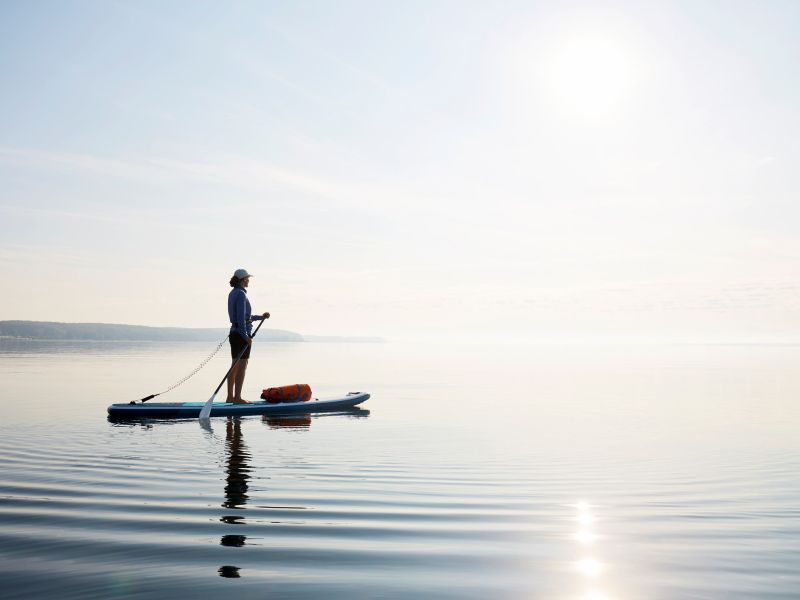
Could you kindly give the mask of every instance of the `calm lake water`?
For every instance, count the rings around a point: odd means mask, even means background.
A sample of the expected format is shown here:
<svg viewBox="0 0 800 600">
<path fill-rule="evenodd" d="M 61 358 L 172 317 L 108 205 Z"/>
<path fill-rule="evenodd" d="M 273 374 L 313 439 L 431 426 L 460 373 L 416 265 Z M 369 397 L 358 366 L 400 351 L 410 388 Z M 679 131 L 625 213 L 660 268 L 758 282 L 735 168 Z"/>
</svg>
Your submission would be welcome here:
<svg viewBox="0 0 800 600">
<path fill-rule="evenodd" d="M 106 421 L 106 406 L 159 392 L 190 371 L 213 350 L 214 344 L 42 343 L 0 341 L 0 569 L 2 598 L 495 598 L 573 600 L 800 598 L 800 346 L 487 346 L 255 343 L 245 394 L 255 400 L 263 386 L 308 382 L 318 397 L 368 390 L 373 398 L 349 414 L 272 418 L 213 419 L 211 434 L 192 421 L 121 424 Z M 227 368 L 226 349 L 189 382 L 159 399 L 166 401 L 206 401 Z"/>
</svg>

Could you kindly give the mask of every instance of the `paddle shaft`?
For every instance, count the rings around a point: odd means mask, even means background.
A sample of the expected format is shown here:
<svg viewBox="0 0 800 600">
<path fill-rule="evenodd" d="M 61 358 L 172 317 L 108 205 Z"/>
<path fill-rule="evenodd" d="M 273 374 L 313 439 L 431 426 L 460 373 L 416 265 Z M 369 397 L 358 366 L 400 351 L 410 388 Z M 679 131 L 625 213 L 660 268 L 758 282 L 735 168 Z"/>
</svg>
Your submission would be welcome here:
<svg viewBox="0 0 800 600">
<path fill-rule="evenodd" d="M 220 389 L 227 379 L 231 372 L 234 368 L 239 362 L 241 358 L 247 350 L 249 346 L 249 344 L 243 348 L 215 390 L 212 396 L 212 398 L 216 396 Z M 251 337 L 251 339 L 254 338 L 263 323 L 267 319 L 262 319 L 259 324 L 256 328 Z"/>
</svg>

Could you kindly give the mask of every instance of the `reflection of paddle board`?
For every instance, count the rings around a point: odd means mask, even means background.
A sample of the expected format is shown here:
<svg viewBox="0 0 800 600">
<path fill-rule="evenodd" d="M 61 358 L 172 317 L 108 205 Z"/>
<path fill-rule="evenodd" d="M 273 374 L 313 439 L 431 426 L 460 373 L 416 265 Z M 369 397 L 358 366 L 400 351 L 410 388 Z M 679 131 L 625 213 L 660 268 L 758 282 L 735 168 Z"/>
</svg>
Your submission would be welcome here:
<svg viewBox="0 0 800 600">
<path fill-rule="evenodd" d="M 322 412 L 346 409 L 361 404 L 371 396 L 367 393 L 351 393 L 343 397 L 324 399 L 316 399 L 306 402 L 270 404 L 265 401 L 253 402 L 249 404 L 236 404 L 221 402 L 216 402 L 212 405 L 211 416 L 275 415 Z M 160 418 L 164 419 L 187 418 L 198 418 L 201 410 L 206 402 L 186 402 L 182 403 L 141 403 L 113 404 L 108 407 L 109 418 L 116 419 Z"/>
</svg>

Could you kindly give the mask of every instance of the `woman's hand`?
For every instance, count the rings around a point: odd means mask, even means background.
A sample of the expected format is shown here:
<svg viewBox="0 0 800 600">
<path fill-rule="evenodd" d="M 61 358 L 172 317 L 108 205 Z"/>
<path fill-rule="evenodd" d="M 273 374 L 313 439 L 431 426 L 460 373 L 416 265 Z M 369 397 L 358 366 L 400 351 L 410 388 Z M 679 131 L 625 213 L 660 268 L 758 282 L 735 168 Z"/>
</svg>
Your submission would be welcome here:
<svg viewBox="0 0 800 600">
<path fill-rule="evenodd" d="M 269 319 L 270 315 L 270 313 L 268 312 L 266 312 L 262 314 L 262 319 Z"/>
</svg>

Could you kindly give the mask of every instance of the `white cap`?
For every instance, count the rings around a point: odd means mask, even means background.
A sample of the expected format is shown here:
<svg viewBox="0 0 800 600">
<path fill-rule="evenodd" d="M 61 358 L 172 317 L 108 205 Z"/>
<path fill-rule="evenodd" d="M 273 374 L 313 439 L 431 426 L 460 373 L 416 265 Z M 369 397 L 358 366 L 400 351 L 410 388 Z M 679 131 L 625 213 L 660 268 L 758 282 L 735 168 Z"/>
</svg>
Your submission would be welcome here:
<svg viewBox="0 0 800 600">
<path fill-rule="evenodd" d="M 250 277 L 252 277 L 252 275 L 248 273 L 246 269 L 237 269 L 234 273 L 234 277 L 241 280 Z"/>
</svg>

